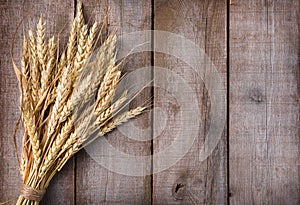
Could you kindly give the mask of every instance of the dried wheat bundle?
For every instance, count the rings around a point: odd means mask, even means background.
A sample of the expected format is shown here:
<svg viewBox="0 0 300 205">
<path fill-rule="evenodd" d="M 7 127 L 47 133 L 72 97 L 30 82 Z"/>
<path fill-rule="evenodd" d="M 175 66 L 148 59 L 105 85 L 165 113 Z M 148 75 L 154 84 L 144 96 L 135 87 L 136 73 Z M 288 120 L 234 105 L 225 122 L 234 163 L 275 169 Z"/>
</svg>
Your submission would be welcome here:
<svg viewBox="0 0 300 205">
<path fill-rule="evenodd" d="M 94 50 L 96 40 L 101 32 L 96 23 L 89 29 L 83 20 L 82 5 L 78 4 L 77 14 L 72 24 L 69 39 L 65 50 L 60 52 L 58 48 L 58 38 L 45 39 L 45 23 L 42 17 L 37 24 L 36 35 L 29 29 L 28 37 L 24 37 L 21 64 L 21 69 L 14 67 L 20 82 L 21 95 L 20 106 L 24 130 L 19 168 L 22 176 L 22 184 L 17 204 L 27 205 L 39 203 L 52 178 L 73 155 L 97 137 L 102 136 L 124 122 L 142 113 L 145 107 L 140 107 L 121 113 L 122 107 L 128 98 L 126 91 L 116 100 L 112 101 L 121 76 L 120 65 L 116 63 L 116 47 L 117 39 L 115 35 L 109 35 L 101 45 L 93 61 L 89 60 Z"/>
</svg>

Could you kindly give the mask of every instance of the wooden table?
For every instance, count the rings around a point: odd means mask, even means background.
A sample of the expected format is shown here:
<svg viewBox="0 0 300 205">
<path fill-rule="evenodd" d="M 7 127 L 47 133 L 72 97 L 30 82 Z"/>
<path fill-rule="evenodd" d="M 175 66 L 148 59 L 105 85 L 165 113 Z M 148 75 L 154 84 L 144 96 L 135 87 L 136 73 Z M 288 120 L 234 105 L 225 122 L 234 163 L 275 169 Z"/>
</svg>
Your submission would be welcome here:
<svg viewBox="0 0 300 205">
<path fill-rule="evenodd" d="M 204 82 L 188 65 L 175 57 L 161 53 L 149 52 L 138 53 L 129 58 L 125 68 L 128 73 L 144 66 L 158 66 L 166 68 L 182 77 L 192 89 L 197 98 L 202 121 L 204 125 L 190 149 L 176 164 L 161 172 L 143 176 L 127 176 L 108 170 L 91 159 L 85 150 L 76 155 L 54 179 L 41 204 L 174 204 L 276 204 L 295 205 L 300 204 L 300 139 L 299 134 L 300 108 L 299 104 L 300 90 L 300 2 L 296 0 L 209 0 L 139 0 L 83 0 L 85 19 L 91 23 L 103 19 L 109 6 L 109 29 L 120 34 L 131 32 L 155 29 L 179 34 L 192 41 L 208 55 L 221 77 L 222 90 L 227 94 L 226 106 L 227 118 L 221 139 L 211 155 L 204 161 L 199 161 L 198 157 L 210 124 L 210 97 Z M 18 196 L 20 181 L 13 142 L 13 131 L 19 115 L 18 103 L 19 95 L 17 80 L 14 74 L 11 62 L 10 49 L 13 34 L 23 16 L 28 14 L 16 37 L 14 48 L 15 59 L 20 58 L 22 33 L 30 26 L 34 27 L 39 17 L 43 15 L 47 23 L 47 32 L 53 34 L 61 32 L 61 46 L 65 45 L 69 29 L 67 23 L 73 19 L 77 0 L 72 1 L 46 0 L 7 1 L 1 0 L 1 26 L 0 117 L 0 202 L 12 199 Z M 141 129 L 148 128 L 148 136 L 154 140 L 141 142 L 128 138 L 117 130 L 107 136 L 110 143 L 124 152 L 135 155 L 150 155 L 166 148 L 172 141 L 177 128 L 180 124 L 180 116 L 175 114 L 181 109 L 189 109 L 180 107 L 168 92 L 158 87 L 150 87 L 136 103 L 151 99 L 154 107 L 159 107 L 167 113 L 167 122 L 158 136 L 154 136 L 161 123 L 160 115 L 156 111 L 145 113 L 133 123 Z M 148 168 L 154 168 L 162 165 L 160 160 L 149 157 Z M 155 77 L 156 70 L 152 68 L 152 73 Z M 167 83 L 172 88 L 172 79 Z"/>
</svg>

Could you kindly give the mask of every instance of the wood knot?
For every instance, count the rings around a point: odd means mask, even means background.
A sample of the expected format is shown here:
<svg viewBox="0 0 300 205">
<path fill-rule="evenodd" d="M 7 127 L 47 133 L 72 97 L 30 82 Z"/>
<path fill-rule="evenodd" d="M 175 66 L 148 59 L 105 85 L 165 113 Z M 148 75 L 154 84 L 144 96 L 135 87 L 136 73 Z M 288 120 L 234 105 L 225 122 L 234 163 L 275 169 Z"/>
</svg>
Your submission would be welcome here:
<svg viewBox="0 0 300 205">
<path fill-rule="evenodd" d="M 183 200 L 186 194 L 186 184 L 181 178 L 179 179 L 178 179 L 176 183 L 174 183 L 172 191 L 172 195 L 175 199 L 176 200 Z"/>
<path fill-rule="evenodd" d="M 181 183 L 178 183 L 174 184 L 172 192 L 173 197 L 177 200 L 182 200 L 184 199 L 185 191 L 185 185 Z"/>
<path fill-rule="evenodd" d="M 257 103 L 257 104 L 261 104 L 259 103 L 263 102 L 263 97 L 264 99 L 261 89 L 257 88 L 256 89 L 250 90 L 249 95 L 250 100 Z"/>
<path fill-rule="evenodd" d="M 180 105 L 177 104 L 177 102 L 169 102 L 169 105 L 170 109 L 175 116 L 180 110 Z"/>
</svg>

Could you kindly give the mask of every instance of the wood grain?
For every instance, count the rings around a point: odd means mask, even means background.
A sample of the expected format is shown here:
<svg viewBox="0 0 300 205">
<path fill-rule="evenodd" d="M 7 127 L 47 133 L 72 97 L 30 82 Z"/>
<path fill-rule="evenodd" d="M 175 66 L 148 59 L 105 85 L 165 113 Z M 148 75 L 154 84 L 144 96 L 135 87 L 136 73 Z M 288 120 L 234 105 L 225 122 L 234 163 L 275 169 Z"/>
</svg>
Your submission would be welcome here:
<svg viewBox="0 0 300 205">
<path fill-rule="evenodd" d="M 1 3 L 1 9 L 0 13 L 1 19 L 1 40 L 0 83 L 0 113 L 1 117 L 0 130 L 0 161 L 2 162 L 0 165 L 0 202 L 12 199 L 18 196 L 21 177 L 17 168 L 18 167 L 13 142 L 13 134 L 16 122 L 19 116 L 18 102 L 19 96 L 18 83 L 14 73 L 11 61 L 10 50 L 13 35 L 23 15 L 29 15 L 25 19 L 16 36 L 14 47 L 14 58 L 18 65 L 20 61 L 22 35 L 26 32 L 30 26 L 33 30 L 41 14 L 47 22 L 47 33 L 51 35 L 59 33 L 65 27 L 66 29 L 61 32 L 62 45 L 67 36 L 69 26 L 64 24 L 72 20 L 74 11 L 73 10 L 74 6 L 72 2 L 46 1 L 39 1 L 38 3 L 34 1 L 6 1 Z M 73 204 L 74 194 L 73 189 L 74 173 L 72 160 L 53 180 L 41 204 L 57 204 L 59 198 L 59 203 L 64 204 Z M 17 132 L 17 140 L 20 145 L 22 133 L 22 131 Z"/>
<path fill-rule="evenodd" d="M 1 14 L 2 19 L 1 23 L 1 45 L 0 49 L 1 57 L 0 65 L 1 69 L 0 82 L 1 89 L 0 90 L 0 113 L 1 117 L 0 130 L 0 143 L 1 147 L 0 152 L 0 159 L 2 162 L 0 166 L 0 197 L 1 201 L 4 201 L 12 199 L 18 196 L 18 189 L 21 181 L 21 177 L 17 168 L 18 165 L 15 154 L 15 150 L 13 144 L 13 131 L 19 114 L 18 103 L 19 93 L 17 84 L 17 80 L 13 71 L 9 50 L 10 45 L 12 41 L 12 35 L 17 25 L 11 22 L 19 22 L 23 13 L 21 9 L 14 7 L 14 3 L 7 2 L 6 4 L 2 5 Z M 17 58 L 20 51 L 20 46 L 16 48 L 16 53 L 15 57 Z M 20 41 L 19 39 L 16 44 L 20 45 Z M 19 2 L 20 6 L 21 2 Z"/>
<path fill-rule="evenodd" d="M 299 41 L 299 0 L 287 1 L 283 0 L 275 1 L 265 1 L 251 0 L 249 1 L 234 1 L 230 8 L 230 130 L 230 180 L 231 204 L 300 204 L 300 185 L 299 118 L 299 65 L 300 48 Z"/>
<path fill-rule="evenodd" d="M 150 169 L 151 163 L 150 158 L 145 161 L 145 167 L 141 167 L 137 164 L 125 164 L 123 168 L 129 170 L 134 168 L 141 169 L 141 172 L 145 172 L 145 176 L 135 176 L 119 174 L 118 168 L 109 170 L 97 160 L 96 162 L 84 151 L 77 156 L 76 187 L 76 204 L 126 204 L 130 205 L 135 204 L 151 204 L 151 178 L 146 175 L 146 171 Z M 144 0 L 140 1 L 132 0 L 100 1 L 91 0 L 87 1 L 83 1 L 85 17 L 91 21 L 96 20 L 101 23 L 108 8 L 110 8 L 108 22 L 109 24 L 108 29 L 109 33 L 114 31 L 119 35 L 131 32 L 151 29 L 151 2 Z M 135 131 L 129 127 L 129 132 L 125 133 L 118 129 L 105 136 L 109 144 L 119 151 L 133 156 L 150 155 L 151 151 L 151 140 L 143 142 L 129 138 L 136 135 Z M 145 66 L 150 66 L 150 53 L 142 53 L 138 54 L 134 54 L 126 60 L 126 64 L 124 68 L 124 73 L 129 73 Z M 133 120 L 133 125 L 138 129 L 145 129 L 144 136 L 150 139 L 151 133 L 146 128 L 151 125 L 148 112 Z M 151 97 L 149 89 L 143 92 L 133 104 L 138 105 L 142 104 Z M 111 167 L 118 167 L 119 163 L 123 161 L 122 157 L 118 156 L 109 157 L 109 163 Z M 106 154 L 101 152 L 101 141 L 97 141 L 92 145 L 94 149 L 99 149 L 99 154 Z M 122 47 L 122 41 L 118 45 Z"/>
<path fill-rule="evenodd" d="M 167 149 L 174 141 L 176 137 L 180 138 L 183 145 L 185 138 L 192 137 L 193 130 L 185 130 L 184 136 L 177 136 L 184 123 L 193 124 L 194 122 L 192 116 L 187 116 L 183 118 L 180 112 L 187 112 L 191 109 L 193 104 L 198 100 L 199 115 L 204 125 L 196 136 L 195 141 L 185 155 L 174 165 L 161 172 L 155 173 L 153 180 L 153 204 L 227 204 L 227 173 L 226 166 L 227 162 L 226 155 L 226 130 L 224 133 L 218 145 L 211 156 L 206 160 L 200 163 L 199 158 L 200 150 L 204 142 L 209 125 L 210 101 L 207 90 L 204 83 L 199 75 L 196 71 L 180 59 L 165 54 L 155 53 L 154 60 L 154 65 L 168 69 L 167 73 L 171 73 L 181 76 L 172 78 L 163 78 L 155 67 L 154 74 L 154 85 L 163 85 L 160 87 L 155 87 L 154 96 L 154 106 L 161 109 L 154 112 L 154 131 L 153 152 L 158 154 Z M 167 31 L 175 34 L 179 34 L 192 41 L 207 54 L 216 67 L 222 78 L 222 88 L 226 94 L 226 2 L 217 0 L 215 1 L 176 1 L 158 0 L 154 2 L 154 30 L 160 30 Z M 183 149 L 180 145 L 174 151 L 174 155 L 154 158 L 153 165 L 155 170 L 165 166 L 166 161 L 177 159 L 177 151 Z M 197 99 L 191 99 L 190 91 L 181 89 L 183 85 L 177 80 L 182 77 L 185 85 L 191 88 Z M 176 49 L 170 41 L 166 46 L 171 50 Z M 202 60 L 195 57 L 191 60 L 195 63 Z M 154 43 L 158 37 L 160 36 L 154 36 Z M 198 125 L 194 125 L 192 129 L 196 129 Z M 154 49 L 160 45 L 156 43 Z M 194 53 L 186 53 L 190 56 Z M 165 116 L 161 117 L 163 111 Z M 175 45 L 181 45 L 176 42 Z"/>
<path fill-rule="evenodd" d="M 199 154 L 210 125 L 211 101 L 206 85 L 192 67 L 181 60 L 167 54 L 143 52 L 131 55 L 126 62 L 124 74 L 152 65 L 165 68 L 175 76 L 180 77 L 196 96 L 199 108 L 202 128 L 188 152 L 175 164 L 151 176 L 147 175 L 149 170 L 166 166 L 163 161 L 176 159 L 176 151 L 168 158 L 145 158 L 143 166 L 129 164 L 122 167 L 128 170 L 139 169 L 143 176 L 133 176 L 118 173 L 118 167 L 123 157 L 110 157 L 109 163 L 115 170 L 105 168 L 105 165 L 95 161 L 83 150 L 54 178 L 41 204 L 129 204 L 227 204 L 228 200 L 232 204 L 300 204 L 300 140 L 299 136 L 300 106 L 299 102 L 300 96 L 299 86 L 300 72 L 300 4 L 298 0 L 248 0 L 230 0 L 229 23 L 227 19 L 226 0 L 181 1 L 155 0 L 151 1 L 123 0 L 84 0 L 84 15 L 90 26 L 95 20 L 101 22 L 110 6 L 107 32 L 115 32 L 119 35 L 130 32 L 148 30 L 152 28 L 179 34 L 192 41 L 206 53 L 221 75 L 224 92 L 229 92 L 229 128 L 225 127 L 222 137 L 217 147 L 207 160 L 199 162 Z M 0 203 L 18 197 L 21 178 L 19 175 L 13 143 L 13 131 L 19 115 L 18 102 L 19 97 L 18 84 L 12 66 L 9 50 L 12 40 L 12 35 L 25 14 L 29 13 L 15 39 L 14 56 L 17 62 L 20 57 L 22 33 L 30 28 L 34 28 L 41 14 L 48 24 L 46 33 L 55 34 L 62 32 L 60 46 L 65 45 L 69 28 L 68 22 L 72 21 L 77 1 L 49 1 L 17 0 L 15 1 L 1 1 L 0 43 L 0 148 Z M 169 147 L 179 132 L 183 123 L 192 123 L 190 117 L 182 118 L 181 112 L 188 108 L 181 106 L 180 102 L 187 104 L 196 102 L 187 97 L 190 93 L 179 90 L 184 87 L 174 78 L 166 78 L 155 68 L 152 73 L 155 78 L 154 85 L 163 85 L 154 88 L 154 99 L 153 122 L 150 113 L 146 113 L 134 120 L 127 127 L 116 130 L 105 138 L 112 147 L 135 158 L 157 154 Z M 147 88 L 131 106 L 140 104 L 151 98 L 151 88 Z M 227 46 L 226 26 L 230 24 L 229 54 L 227 57 Z M 17 133 L 17 142 L 20 143 L 22 134 L 21 128 Z M 151 43 L 156 48 L 156 36 Z M 227 75 L 229 75 L 229 90 L 227 90 Z M 95 142 L 95 146 L 101 148 L 100 142 Z M 229 69 L 225 67 L 229 56 Z M 177 49 L 171 43 L 169 49 Z M 190 137 L 191 131 L 182 137 Z M 227 139 L 230 148 L 227 150 Z M 200 61 L 195 57 L 194 62 Z M 182 94 L 179 98 L 178 91 Z"/>
</svg>

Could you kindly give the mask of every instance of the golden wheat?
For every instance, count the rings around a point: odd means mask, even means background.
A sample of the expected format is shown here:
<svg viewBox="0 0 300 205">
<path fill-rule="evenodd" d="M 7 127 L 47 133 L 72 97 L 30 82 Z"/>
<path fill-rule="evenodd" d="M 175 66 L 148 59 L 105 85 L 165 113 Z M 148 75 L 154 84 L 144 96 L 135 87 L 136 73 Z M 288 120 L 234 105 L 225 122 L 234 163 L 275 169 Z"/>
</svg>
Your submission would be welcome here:
<svg viewBox="0 0 300 205">
<path fill-rule="evenodd" d="M 35 37 L 33 31 L 29 30 L 28 37 L 24 37 L 22 47 L 20 88 L 22 93 L 20 99 L 21 118 L 24 125 L 24 133 L 22 143 L 22 149 L 19 167 L 22 178 L 22 185 L 17 205 L 38 205 L 45 191 L 56 172 L 60 171 L 66 162 L 77 152 L 97 138 L 111 131 L 119 125 L 142 113 L 145 107 L 138 107 L 124 113 L 121 110 L 128 99 L 127 90 L 113 102 L 116 90 L 121 77 L 121 63 L 117 64 L 116 55 L 117 39 L 116 35 L 109 35 L 96 51 L 95 46 L 103 28 L 98 31 L 98 24 L 94 23 L 90 30 L 84 21 L 81 3 L 79 2 L 76 15 L 72 23 L 69 39 L 65 49 L 58 49 L 59 43 L 55 36 L 46 40 L 46 24 L 43 18 L 38 20 Z M 96 53 L 94 59 L 90 59 L 92 52 Z"/>
<path fill-rule="evenodd" d="M 35 102 L 39 101 L 38 100 L 38 93 L 40 86 L 40 81 L 38 80 L 40 77 L 40 71 L 38 67 L 37 51 L 36 42 L 33 32 L 30 30 L 29 29 L 29 33 L 30 47 L 30 70 L 32 90 L 32 96 Z"/>
<path fill-rule="evenodd" d="M 37 35 L 36 39 L 37 43 L 37 54 L 39 62 L 41 66 L 41 70 L 44 70 L 46 65 L 47 57 L 46 53 L 47 51 L 47 45 L 45 43 L 45 23 L 43 17 L 41 17 L 37 25 Z"/>
<path fill-rule="evenodd" d="M 48 49 L 48 60 L 46 64 L 46 59 L 43 63 L 45 64 L 41 73 L 41 86 L 40 95 L 43 95 L 46 90 L 49 86 L 51 75 L 51 73 L 54 67 L 54 64 L 56 60 L 56 45 L 54 37 L 53 36 L 50 40 L 49 38 Z"/>
</svg>

